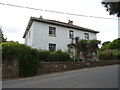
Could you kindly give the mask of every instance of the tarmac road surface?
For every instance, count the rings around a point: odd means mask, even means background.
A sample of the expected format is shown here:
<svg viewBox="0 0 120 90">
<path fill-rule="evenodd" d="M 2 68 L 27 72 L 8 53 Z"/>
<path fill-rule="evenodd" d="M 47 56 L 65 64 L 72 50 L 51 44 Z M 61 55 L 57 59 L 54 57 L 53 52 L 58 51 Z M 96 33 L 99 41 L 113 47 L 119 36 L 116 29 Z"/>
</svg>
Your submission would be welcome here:
<svg viewBox="0 0 120 90">
<path fill-rule="evenodd" d="M 6 81 L 2 82 L 2 87 L 5 88 L 118 88 L 118 65 L 111 65 L 107 66 L 103 66 L 94 68 L 89 68 L 80 70 L 76 70 L 72 71 L 64 72 L 53 74 L 44 75 L 31 78 L 27 78 L 23 79 L 15 80 Z"/>
</svg>

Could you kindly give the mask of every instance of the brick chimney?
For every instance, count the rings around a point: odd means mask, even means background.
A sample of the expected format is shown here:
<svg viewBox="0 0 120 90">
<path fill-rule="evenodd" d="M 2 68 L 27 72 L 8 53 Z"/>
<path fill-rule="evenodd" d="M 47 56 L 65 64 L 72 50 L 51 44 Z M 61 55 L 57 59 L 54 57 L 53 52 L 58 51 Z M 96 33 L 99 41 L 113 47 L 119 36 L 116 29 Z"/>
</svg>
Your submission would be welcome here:
<svg viewBox="0 0 120 90">
<path fill-rule="evenodd" d="M 73 25 L 73 21 L 69 20 L 68 23 L 69 24 Z"/>
</svg>

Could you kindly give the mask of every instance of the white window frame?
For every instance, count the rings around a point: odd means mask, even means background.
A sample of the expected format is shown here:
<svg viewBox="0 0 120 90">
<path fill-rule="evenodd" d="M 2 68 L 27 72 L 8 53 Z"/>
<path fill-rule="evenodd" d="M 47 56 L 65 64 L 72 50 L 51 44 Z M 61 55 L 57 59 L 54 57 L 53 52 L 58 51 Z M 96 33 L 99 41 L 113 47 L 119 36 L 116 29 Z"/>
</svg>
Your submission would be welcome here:
<svg viewBox="0 0 120 90">
<path fill-rule="evenodd" d="M 89 33 L 84 33 L 84 36 L 85 40 L 89 40 Z"/>
<path fill-rule="evenodd" d="M 49 44 L 49 51 L 56 51 L 56 44 L 50 43 Z"/>
<path fill-rule="evenodd" d="M 56 36 L 56 27 L 53 26 L 49 26 L 49 36 L 57 37 Z"/>
<path fill-rule="evenodd" d="M 74 38 L 74 31 L 73 30 L 69 30 L 69 38 L 72 39 Z"/>
</svg>

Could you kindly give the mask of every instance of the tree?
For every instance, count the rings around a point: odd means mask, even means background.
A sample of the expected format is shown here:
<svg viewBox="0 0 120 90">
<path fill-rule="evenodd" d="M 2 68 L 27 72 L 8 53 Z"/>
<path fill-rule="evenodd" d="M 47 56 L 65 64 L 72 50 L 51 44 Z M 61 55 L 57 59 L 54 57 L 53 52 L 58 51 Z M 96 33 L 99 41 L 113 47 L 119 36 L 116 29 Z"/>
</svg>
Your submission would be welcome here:
<svg viewBox="0 0 120 90">
<path fill-rule="evenodd" d="M 117 49 L 115 50 L 120 50 L 120 38 L 113 40 L 109 47 L 110 49 L 114 50 Z"/>
<path fill-rule="evenodd" d="M 3 32 L 1 26 L 0 29 L 0 43 L 4 42 L 8 42 L 5 40 L 8 38 L 4 38 Z"/>
<path fill-rule="evenodd" d="M 109 43 L 103 46 L 99 49 L 99 58 L 102 60 L 115 60 L 113 59 L 117 60 L 120 60 L 120 38 L 118 38 Z"/>
<path fill-rule="evenodd" d="M 109 41 L 104 42 L 102 43 L 102 47 L 111 42 Z"/>
<path fill-rule="evenodd" d="M 117 17 L 120 17 L 120 1 L 118 2 L 107 2 L 103 1 L 101 2 L 104 7 L 106 7 L 106 11 L 108 11 L 110 15 L 117 15 Z"/>
<path fill-rule="evenodd" d="M 116 39 L 111 42 L 107 44 L 100 48 L 102 49 L 99 49 L 103 51 L 111 49 L 112 50 L 120 50 L 120 38 L 119 38 L 117 39 Z"/>
</svg>

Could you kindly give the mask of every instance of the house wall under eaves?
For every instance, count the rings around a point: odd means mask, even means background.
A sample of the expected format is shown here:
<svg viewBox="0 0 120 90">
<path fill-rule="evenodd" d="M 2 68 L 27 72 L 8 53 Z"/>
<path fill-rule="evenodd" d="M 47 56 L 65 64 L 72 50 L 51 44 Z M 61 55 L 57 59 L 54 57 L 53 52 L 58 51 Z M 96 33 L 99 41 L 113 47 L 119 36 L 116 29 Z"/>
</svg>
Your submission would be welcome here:
<svg viewBox="0 0 120 90">
<path fill-rule="evenodd" d="M 32 47 L 33 48 L 35 48 L 45 50 L 49 50 L 49 43 L 56 44 L 56 48 L 57 50 L 60 49 L 63 51 L 65 51 L 69 48 L 67 46 L 70 42 L 71 44 L 71 39 L 69 37 L 69 30 L 73 30 L 74 32 L 74 38 L 77 37 L 81 37 L 79 38 L 84 39 L 84 33 L 88 33 L 89 35 L 89 39 L 97 39 L 96 33 L 89 32 L 75 29 L 70 28 L 57 25 L 46 23 L 34 21 L 33 22 L 30 28 L 30 29 L 25 38 L 26 40 L 26 44 Z M 49 36 L 49 26 L 56 27 L 56 35 L 55 37 Z M 30 34 L 30 38 L 29 36 Z"/>
</svg>

